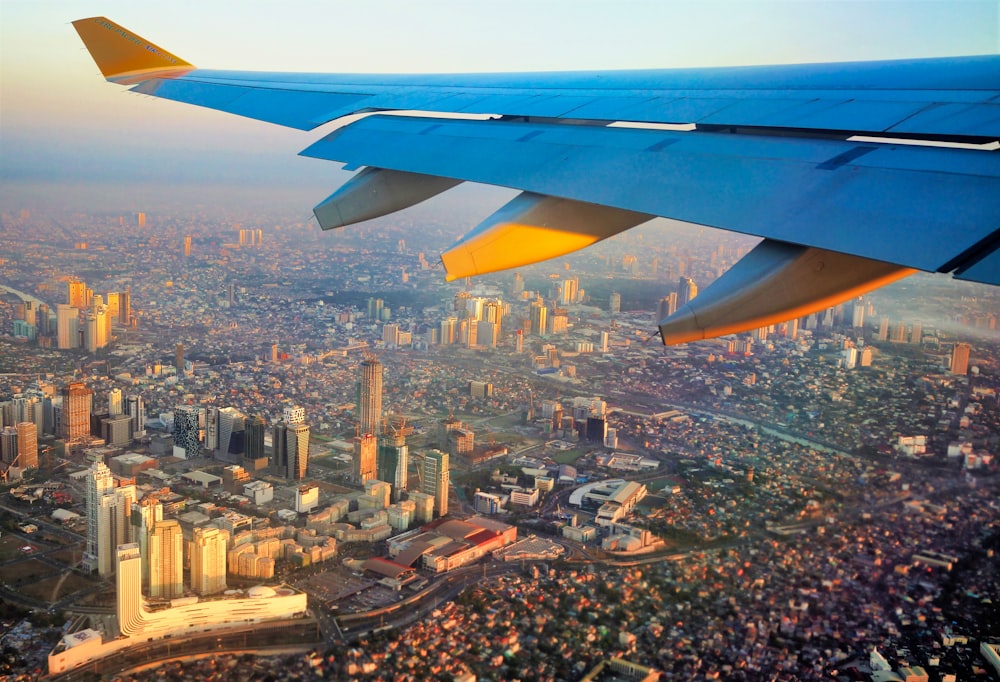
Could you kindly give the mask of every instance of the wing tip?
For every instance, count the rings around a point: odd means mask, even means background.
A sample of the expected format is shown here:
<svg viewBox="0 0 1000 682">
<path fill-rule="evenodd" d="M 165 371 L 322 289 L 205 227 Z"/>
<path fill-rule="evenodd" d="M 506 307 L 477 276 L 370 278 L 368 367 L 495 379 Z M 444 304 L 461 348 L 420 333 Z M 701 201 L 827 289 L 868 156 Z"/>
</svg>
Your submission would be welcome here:
<svg viewBox="0 0 1000 682">
<path fill-rule="evenodd" d="M 126 84 L 145 80 L 151 77 L 174 77 L 195 69 L 193 65 L 101 15 L 77 20 L 72 23 L 88 51 L 107 80 Z"/>
</svg>

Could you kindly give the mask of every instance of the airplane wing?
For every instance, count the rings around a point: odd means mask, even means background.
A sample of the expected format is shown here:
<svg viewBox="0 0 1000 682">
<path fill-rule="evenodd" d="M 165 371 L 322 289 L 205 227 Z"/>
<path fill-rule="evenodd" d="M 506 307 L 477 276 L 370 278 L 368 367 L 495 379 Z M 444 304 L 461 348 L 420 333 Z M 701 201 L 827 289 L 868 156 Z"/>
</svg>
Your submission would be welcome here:
<svg viewBox="0 0 1000 682">
<path fill-rule="evenodd" d="M 361 171 L 313 209 L 323 229 L 343 226 L 409 207 L 467 180 L 523 190 L 442 255 L 449 280 L 514 267 L 569 253 L 658 216 L 755 235 L 764 241 L 703 292 L 659 325 L 664 343 L 677 343 L 757 328 L 821 310 L 919 270 L 948 273 L 960 279 L 999 285 L 1000 277 L 1000 55 L 894 61 L 696 69 L 561 73 L 425 75 L 315 74 L 202 70 L 103 17 L 72 22 L 106 78 L 140 92 L 308 131 L 335 120 L 341 125 L 300 153 Z"/>
</svg>

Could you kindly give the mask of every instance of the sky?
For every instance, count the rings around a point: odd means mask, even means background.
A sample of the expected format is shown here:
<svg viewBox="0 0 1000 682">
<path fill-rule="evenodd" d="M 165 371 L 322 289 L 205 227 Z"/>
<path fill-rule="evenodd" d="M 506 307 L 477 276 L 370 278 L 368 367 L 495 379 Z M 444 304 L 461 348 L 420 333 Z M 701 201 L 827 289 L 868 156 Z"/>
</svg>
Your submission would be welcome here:
<svg viewBox="0 0 1000 682">
<path fill-rule="evenodd" d="M 295 156 L 323 134 L 323 129 L 301 132 L 204 109 L 128 93 L 125 88 L 105 82 L 71 26 L 73 19 L 103 15 L 201 68 L 336 72 L 475 72 L 653 68 L 857 60 L 1000 53 L 1000 2 L 996 0 L 897 1 L 747 0 L 506 0 L 497 3 L 466 0 L 284 0 L 137 2 L 133 0 L 0 0 L 0 210 L 12 209 L 20 201 L 72 186 L 144 184 L 166 202 L 172 186 L 220 187 L 219 202 L 228 200 L 221 188 L 295 188 L 320 199 L 346 178 L 335 164 Z"/>
</svg>

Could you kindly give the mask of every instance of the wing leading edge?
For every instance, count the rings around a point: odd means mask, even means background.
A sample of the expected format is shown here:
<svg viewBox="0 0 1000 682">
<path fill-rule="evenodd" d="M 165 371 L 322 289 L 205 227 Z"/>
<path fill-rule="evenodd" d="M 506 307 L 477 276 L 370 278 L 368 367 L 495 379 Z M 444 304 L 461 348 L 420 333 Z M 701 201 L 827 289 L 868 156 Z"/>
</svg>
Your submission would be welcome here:
<svg viewBox="0 0 1000 682">
<path fill-rule="evenodd" d="M 214 71 L 199 69 L 105 18 L 95 17 L 73 23 L 106 78 L 140 92 L 305 130 L 342 118 L 343 125 L 301 153 L 364 169 L 314 210 L 323 229 L 351 224 L 406 208 L 468 180 L 520 189 L 525 192 L 477 226 L 442 256 L 449 279 L 515 267 L 571 252 L 659 215 L 764 237 L 760 246 L 659 327 L 666 344 L 749 330 L 829 307 L 917 270 L 944 272 L 976 282 L 1000 283 L 1000 56 L 881 62 L 619 72 L 458 75 L 341 75 Z"/>
</svg>

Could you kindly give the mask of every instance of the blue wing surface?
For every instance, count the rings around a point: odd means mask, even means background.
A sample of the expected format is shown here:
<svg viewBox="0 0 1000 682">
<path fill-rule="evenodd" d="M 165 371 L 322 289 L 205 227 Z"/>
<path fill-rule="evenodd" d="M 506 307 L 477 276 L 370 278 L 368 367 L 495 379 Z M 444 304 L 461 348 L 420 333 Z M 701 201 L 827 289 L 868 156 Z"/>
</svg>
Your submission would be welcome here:
<svg viewBox="0 0 1000 682">
<path fill-rule="evenodd" d="M 73 23 L 107 78 L 145 94 L 206 107 L 306 131 L 360 113 L 301 153 L 309 156 L 397 174 L 366 177 L 364 187 L 413 187 L 414 202 L 454 185 L 408 180 L 426 176 L 501 185 L 537 195 L 686 221 L 756 235 L 775 243 L 789 243 L 992 284 L 1000 281 L 1000 55 L 888 61 L 692 69 L 552 73 L 397 75 L 246 72 L 199 69 L 99 16 Z M 532 198 L 534 215 L 556 215 Z M 479 116 L 479 120 L 440 119 L 441 115 Z M 336 214 L 339 199 L 333 195 L 328 213 Z"/>
</svg>

